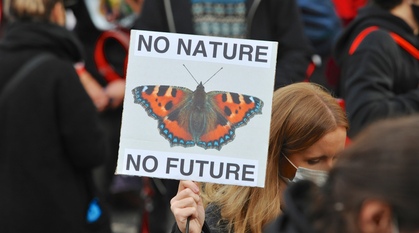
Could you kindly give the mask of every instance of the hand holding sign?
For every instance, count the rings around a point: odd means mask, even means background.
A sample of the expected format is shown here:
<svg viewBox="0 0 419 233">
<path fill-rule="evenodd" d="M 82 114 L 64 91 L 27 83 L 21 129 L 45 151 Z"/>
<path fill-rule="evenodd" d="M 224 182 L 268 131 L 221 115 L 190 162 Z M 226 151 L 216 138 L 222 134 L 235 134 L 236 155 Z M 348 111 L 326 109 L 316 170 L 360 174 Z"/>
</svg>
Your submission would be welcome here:
<svg viewBox="0 0 419 233">
<path fill-rule="evenodd" d="M 192 181 L 180 181 L 179 186 L 178 192 L 176 196 L 172 198 L 171 202 L 171 210 L 175 217 L 176 221 L 178 227 L 181 232 L 185 232 L 188 219 L 190 216 L 189 229 L 189 233 L 200 233 L 202 229 L 204 222 L 205 216 L 205 212 L 202 201 L 199 195 L 199 188 L 197 184 Z"/>
</svg>

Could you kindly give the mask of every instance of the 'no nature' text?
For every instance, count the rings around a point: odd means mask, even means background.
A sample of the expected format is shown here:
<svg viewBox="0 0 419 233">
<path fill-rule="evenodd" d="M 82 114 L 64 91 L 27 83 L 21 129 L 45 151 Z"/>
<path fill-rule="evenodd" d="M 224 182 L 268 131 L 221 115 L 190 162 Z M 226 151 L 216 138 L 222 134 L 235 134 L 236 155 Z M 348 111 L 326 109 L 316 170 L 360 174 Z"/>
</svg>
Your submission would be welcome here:
<svg viewBox="0 0 419 233">
<path fill-rule="evenodd" d="M 259 45 L 250 43 L 239 43 L 240 39 L 233 43 L 208 39 L 175 38 L 163 36 L 138 34 L 138 41 L 137 52 L 142 54 L 147 53 L 152 53 L 156 55 L 168 54 L 170 56 L 178 56 L 194 58 L 204 58 L 240 62 L 265 63 L 269 63 L 269 47 L 264 45 Z"/>
</svg>

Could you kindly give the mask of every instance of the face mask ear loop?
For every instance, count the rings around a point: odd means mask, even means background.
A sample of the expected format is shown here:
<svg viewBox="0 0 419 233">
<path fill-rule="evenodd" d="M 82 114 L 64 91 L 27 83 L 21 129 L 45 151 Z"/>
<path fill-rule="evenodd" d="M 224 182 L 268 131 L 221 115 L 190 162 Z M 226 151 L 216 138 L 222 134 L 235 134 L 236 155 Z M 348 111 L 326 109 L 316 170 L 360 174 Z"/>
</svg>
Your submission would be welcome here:
<svg viewBox="0 0 419 233">
<path fill-rule="evenodd" d="M 298 167 L 293 164 L 287 157 L 284 153 L 283 155 L 292 166 L 296 169 L 298 169 Z"/>
<path fill-rule="evenodd" d="M 291 183 L 292 183 L 292 181 L 285 177 L 283 177 L 280 173 L 279 175 L 280 179 L 282 179 L 287 185 Z"/>
<path fill-rule="evenodd" d="M 401 232 L 399 230 L 399 226 L 397 218 L 393 212 L 393 220 L 392 229 L 392 233 L 397 233 Z"/>
<path fill-rule="evenodd" d="M 282 177 L 280 170 L 279 173 L 279 177 L 287 184 L 292 183 L 292 181 L 290 179 L 283 176 Z M 286 159 L 294 168 L 298 169 L 287 157 L 284 153 L 281 153 L 284 158 L 286 158 Z"/>
</svg>

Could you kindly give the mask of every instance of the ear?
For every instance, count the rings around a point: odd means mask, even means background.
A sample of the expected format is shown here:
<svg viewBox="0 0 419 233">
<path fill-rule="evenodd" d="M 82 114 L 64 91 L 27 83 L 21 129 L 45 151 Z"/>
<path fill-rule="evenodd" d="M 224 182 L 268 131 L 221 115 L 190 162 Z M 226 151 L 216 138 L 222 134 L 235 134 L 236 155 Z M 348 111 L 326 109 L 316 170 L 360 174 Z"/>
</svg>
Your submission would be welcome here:
<svg viewBox="0 0 419 233">
<path fill-rule="evenodd" d="M 57 2 L 52 9 L 50 18 L 51 22 L 55 23 L 61 26 L 65 26 L 66 16 L 66 12 L 64 6 L 61 2 Z"/>
<path fill-rule="evenodd" d="M 358 222 L 359 222 L 359 227 L 362 233 L 390 233 L 392 228 L 393 221 L 391 208 L 388 204 L 382 201 L 378 200 L 366 200 L 363 204 L 360 210 Z"/>
<path fill-rule="evenodd" d="M 291 180 L 292 180 L 295 175 L 296 171 L 296 168 L 292 166 L 290 162 L 281 154 L 280 156 L 279 163 L 279 171 L 282 176 Z"/>
</svg>

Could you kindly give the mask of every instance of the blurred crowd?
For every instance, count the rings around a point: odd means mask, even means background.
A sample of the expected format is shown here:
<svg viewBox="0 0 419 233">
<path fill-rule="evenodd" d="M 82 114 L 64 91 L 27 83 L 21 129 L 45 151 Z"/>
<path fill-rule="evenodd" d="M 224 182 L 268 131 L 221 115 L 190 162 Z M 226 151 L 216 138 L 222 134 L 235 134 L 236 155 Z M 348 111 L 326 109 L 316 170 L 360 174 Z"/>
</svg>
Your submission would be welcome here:
<svg viewBox="0 0 419 233">
<path fill-rule="evenodd" d="M 408 162 L 416 165 L 418 148 L 414 148 L 410 137 L 419 136 L 408 128 L 419 127 L 414 118 L 419 111 L 419 0 L 0 0 L 0 183 L 4 185 L 0 193 L 0 232 L 112 232 L 110 209 L 128 208 L 142 213 L 138 233 L 163 233 L 172 232 L 336 232 L 336 228 L 327 225 L 327 217 L 335 227 L 342 223 L 346 230 L 341 232 L 418 232 L 417 218 L 402 200 L 412 196 L 399 194 L 410 189 L 395 184 L 399 179 L 390 180 L 395 186 L 378 187 L 381 181 L 372 178 L 365 180 L 377 184 L 375 191 L 358 184 L 358 177 L 352 177 L 349 169 L 361 174 L 370 167 L 356 167 L 357 154 L 363 155 L 368 151 L 389 160 L 376 159 L 382 167 L 373 172 L 385 172 L 385 168 L 399 174 L 387 161 L 398 162 L 379 147 L 390 146 L 379 141 L 388 137 L 389 143 L 402 145 L 393 154 L 406 157 L 406 163 L 400 162 L 400 168 L 410 169 Z M 279 42 L 268 159 L 272 159 L 270 184 L 262 192 L 256 188 L 221 187 L 185 181 L 116 175 L 130 30 L 133 29 Z M 342 213 L 351 208 L 361 220 L 332 218 L 329 209 Z M 337 189 L 352 191 L 351 188 L 365 190 L 354 194 L 353 202 L 341 200 L 348 196 Z M 239 192 L 243 195 L 239 206 L 224 197 Z M 391 142 L 396 136 L 382 135 L 395 133 L 395 125 L 406 130 L 397 133 L 405 142 Z M 262 196 L 266 200 L 258 204 L 271 205 L 272 210 L 251 202 Z M 357 201 L 373 200 L 365 211 Z M 359 165 L 374 166 L 365 154 L 365 161 L 358 161 Z M 411 195 L 418 193 L 418 183 L 411 184 Z M 307 202 L 318 203 L 303 210 L 304 214 L 298 213 Z M 280 113 L 284 109 L 297 112 L 286 116 Z M 300 214 L 301 223 L 289 224 Z M 341 185 L 335 180 L 348 180 L 348 186 Z M 343 158 L 335 168 L 334 161 L 339 155 Z M 323 175 L 327 185 L 315 181 Z M 389 193 L 390 188 L 399 188 L 400 193 Z M 381 135 L 370 132 L 384 128 Z M 321 100 L 320 102 L 310 102 L 305 97 Z M 310 115 L 314 123 L 301 115 Z M 400 174 L 411 177 L 419 173 Z M 364 140 L 371 140 L 371 149 Z M 331 204 L 325 198 L 337 200 Z M 380 225 L 373 228 L 373 221 Z"/>
</svg>

